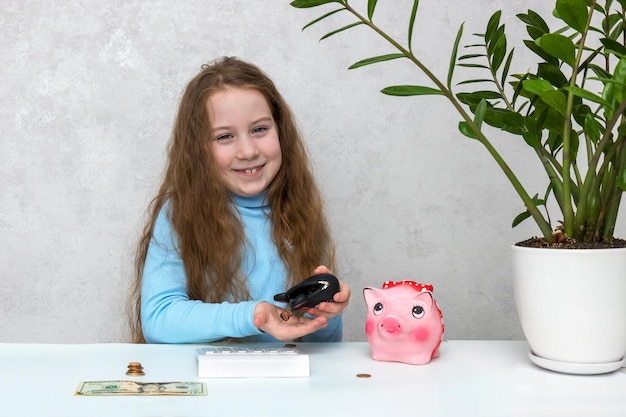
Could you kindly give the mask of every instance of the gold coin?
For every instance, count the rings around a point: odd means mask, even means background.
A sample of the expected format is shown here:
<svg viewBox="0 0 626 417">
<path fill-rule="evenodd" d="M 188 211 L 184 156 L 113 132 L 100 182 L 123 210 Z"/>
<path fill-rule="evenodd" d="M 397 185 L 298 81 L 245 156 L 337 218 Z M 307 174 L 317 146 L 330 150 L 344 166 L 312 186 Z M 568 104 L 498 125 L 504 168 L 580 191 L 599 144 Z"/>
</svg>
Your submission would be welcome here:
<svg viewBox="0 0 626 417">
<path fill-rule="evenodd" d="M 130 370 L 126 372 L 126 375 L 131 376 L 143 376 L 146 374 L 142 371 L 132 371 Z"/>
<path fill-rule="evenodd" d="M 143 376 L 146 374 L 143 372 L 143 368 L 140 362 L 130 362 L 128 365 L 128 369 L 126 373 L 126 375 L 131 376 Z"/>
</svg>

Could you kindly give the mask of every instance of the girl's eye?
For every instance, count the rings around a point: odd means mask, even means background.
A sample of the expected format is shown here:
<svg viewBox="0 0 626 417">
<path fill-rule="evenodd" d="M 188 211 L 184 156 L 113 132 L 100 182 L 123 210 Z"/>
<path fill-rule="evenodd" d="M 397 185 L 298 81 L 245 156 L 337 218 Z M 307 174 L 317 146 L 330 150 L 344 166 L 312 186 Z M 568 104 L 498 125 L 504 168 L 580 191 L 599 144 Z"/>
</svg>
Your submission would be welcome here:
<svg viewBox="0 0 626 417">
<path fill-rule="evenodd" d="M 256 128 L 252 129 L 252 134 L 256 134 L 261 133 L 269 129 L 263 126 L 258 126 L 260 127 L 254 127 Z"/>
<path fill-rule="evenodd" d="M 225 141 L 229 140 L 233 138 L 233 136 L 229 134 L 223 134 L 225 135 L 221 135 L 216 138 L 216 141 Z"/>
</svg>

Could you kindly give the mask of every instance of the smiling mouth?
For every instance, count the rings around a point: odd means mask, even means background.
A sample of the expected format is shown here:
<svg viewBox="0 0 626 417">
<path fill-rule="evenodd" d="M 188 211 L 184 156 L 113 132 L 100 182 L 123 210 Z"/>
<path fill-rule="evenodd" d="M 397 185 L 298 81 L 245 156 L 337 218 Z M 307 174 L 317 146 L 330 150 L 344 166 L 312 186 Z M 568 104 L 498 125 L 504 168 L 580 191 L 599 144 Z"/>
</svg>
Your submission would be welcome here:
<svg viewBox="0 0 626 417">
<path fill-rule="evenodd" d="M 258 166 L 252 168 L 237 170 L 237 171 L 245 174 L 250 175 L 254 174 L 260 171 L 263 167 L 264 166 Z"/>
</svg>

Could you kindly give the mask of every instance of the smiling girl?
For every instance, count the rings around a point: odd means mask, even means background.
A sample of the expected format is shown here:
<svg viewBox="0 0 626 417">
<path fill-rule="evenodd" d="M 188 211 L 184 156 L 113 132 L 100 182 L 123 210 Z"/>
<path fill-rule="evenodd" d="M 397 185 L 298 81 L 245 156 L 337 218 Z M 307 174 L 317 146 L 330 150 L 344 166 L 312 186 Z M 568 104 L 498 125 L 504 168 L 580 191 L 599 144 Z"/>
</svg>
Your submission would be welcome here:
<svg viewBox="0 0 626 417">
<path fill-rule="evenodd" d="M 342 336 L 342 312 L 348 305 L 351 289 L 342 281 L 333 302 L 325 302 L 301 315 L 286 314 L 285 305 L 274 301 L 272 297 L 312 275 L 335 269 L 334 247 L 323 211 L 322 200 L 310 169 L 305 149 L 290 109 L 270 79 L 255 66 L 235 58 L 222 58 L 202 70 L 188 85 L 181 100 L 170 143 L 164 180 L 150 207 L 149 214 L 136 255 L 136 277 L 131 297 L 133 310 L 131 324 L 134 342 L 165 343 L 197 343 L 232 338 L 253 342 L 285 341 L 300 338 L 304 341 L 340 341 Z"/>
</svg>

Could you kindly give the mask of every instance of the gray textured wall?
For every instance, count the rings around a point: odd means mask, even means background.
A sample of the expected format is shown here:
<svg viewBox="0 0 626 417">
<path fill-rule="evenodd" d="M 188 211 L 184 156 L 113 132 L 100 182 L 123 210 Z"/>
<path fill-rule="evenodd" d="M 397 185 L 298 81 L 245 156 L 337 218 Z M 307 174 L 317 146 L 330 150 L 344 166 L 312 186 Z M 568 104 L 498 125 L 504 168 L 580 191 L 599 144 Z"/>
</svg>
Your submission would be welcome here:
<svg viewBox="0 0 626 417">
<path fill-rule="evenodd" d="M 301 32 L 302 26 L 322 12 L 292 9 L 286 0 L 97 1 L 93 0 L 60 1 L 5 0 L 0 2 L 0 124 L 2 137 L 0 141 L 0 342 L 110 342 L 127 340 L 124 303 L 132 273 L 132 253 L 149 199 L 158 185 L 175 110 L 184 85 L 204 63 L 222 55 L 235 55 L 255 63 L 269 73 L 290 103 L 305 135 L 316 173 L 323 188 L 338 245 L 341 277 L 352 285 L 353 299 L 346 316 L 346 340 L 364 340 L 365 308 L 360 290 L 365 286 L 380 286 L 385 279 L 413 279 L 432 283 L 446 321 L 447 339 L 506 339 L 523 337 L 516 317 L 511 287 L 509 245 L 538 232 L 531 223 L 512 230 L 509 224 L 523 206 L 494 163 L 478 143 L 462 138 L 456 130 L 457 118 L 443 99 L 388 98 L 377 92 L 387 85 L 419 82 L 420 77 L 399 61 L 347 72 L 346 67 L 362 58 L 391 51 L 363 28 L 318 43 L 318 39 L 332 27 L 325 23 Z M 466 21 L 466 34 L 481 31 L 491 11 L 504 7 L 506 21 L 520 29 L 513 15 L 531 8 L 548 11 L 551 1 L 460 0 L 444 2 L 422 0 L 416 48 L 437 72 L 445 75 L 449 53 L 459 23 Z M 532 192 L 541 192 L 543 178 L 527 171 L 538 167 L 523 145 L 503 136 L 497 144 Z M 402 34 L 412 1 L 379 2 L 379 25 Z M 398 11 L 386 9 L 388 3 L 397 4 Z M 529 65 L 517 63 L 519 72 Z M 619 230 L 626 235 L 623 218 Z"/>
</svg>

